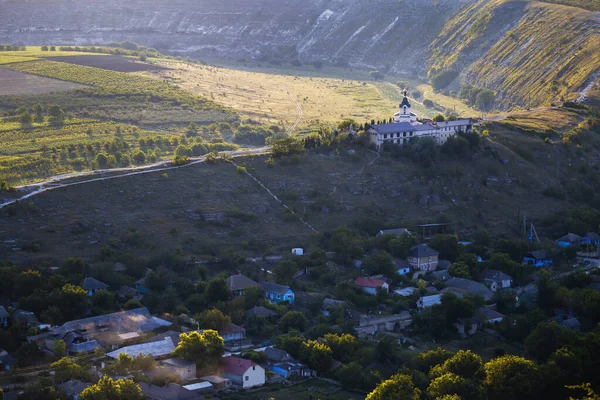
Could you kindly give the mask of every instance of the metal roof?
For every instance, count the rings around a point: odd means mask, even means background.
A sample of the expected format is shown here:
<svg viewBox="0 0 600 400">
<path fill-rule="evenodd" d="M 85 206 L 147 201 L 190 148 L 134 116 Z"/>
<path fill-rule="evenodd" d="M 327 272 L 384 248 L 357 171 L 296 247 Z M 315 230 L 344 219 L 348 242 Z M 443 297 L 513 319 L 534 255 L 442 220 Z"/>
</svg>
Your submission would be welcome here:
<svg viewBox="0 0 600 400">
<path fill-rule="evenodd" d="M 260 285 L 251 279 L 241 274 L 236 274 L 238 275 L 233 275 L 227 278 L 227 285 L 231 291 L 235 291 L 242 290 L 252 287 L 257 287 Z"/>
<path fill-rule="evenodd" d="M 135 345 L 123 347 L 123 348 L 107 353 L 107 356 L 116 359 L 120 353 L 124 353 L 129 355 L 135 358 L 138 354 L 149 355 L 153 357 L 158 357 L 170 354 L 176 347 L 170 337 L 166 337 L 165 339 L 161 341 L 151 342 Z"/>
<path fill-rule="evenodd" d="M 290 289 L 289 286 L 280 285 L 275 283 L 269 282 L 261 282 L 260 284 L 262 288 L 265 292 L 275 293 L 278 294 L 283 295 Z"/>
<path fill-rule="evenodd" d="M 392 123 L 372 125 L 372 129 L 373 129 L 380 134 L 400 133 L 407 132 L 412 132 L 416 131 L 412 124 L 405 122 L 398 123 Z"/>
</svg>

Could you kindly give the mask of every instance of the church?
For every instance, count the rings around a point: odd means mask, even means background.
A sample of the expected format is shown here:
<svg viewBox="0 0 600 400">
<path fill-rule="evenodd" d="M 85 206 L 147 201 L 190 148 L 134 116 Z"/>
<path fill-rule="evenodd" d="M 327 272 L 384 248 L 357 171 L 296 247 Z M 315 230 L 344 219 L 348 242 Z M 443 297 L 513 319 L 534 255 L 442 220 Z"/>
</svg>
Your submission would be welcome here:
<svg viewBox="0 0 600 400">
<path fill-rule="evenodd" d="M 475 122 L 471 119 L 461 119 L 452 121 L 436 122 L 419 122 L 416 114 L 411 111 L 411 106 L 405 90 L 403 99 L 399 106 L 400 111 L 394 114 L 393 119 L 393 123 L 384 123 L 371 126 L 367 132 L 370 136 L 370 142 L 374 144 L 379 148 L 386 142 L 402 145 L 406 143 L 412 138 L 433 137 L 440 146 L 446 142 L 448 138 L 454 136 L 459 132 L 471 132 Z"/>
</svg>

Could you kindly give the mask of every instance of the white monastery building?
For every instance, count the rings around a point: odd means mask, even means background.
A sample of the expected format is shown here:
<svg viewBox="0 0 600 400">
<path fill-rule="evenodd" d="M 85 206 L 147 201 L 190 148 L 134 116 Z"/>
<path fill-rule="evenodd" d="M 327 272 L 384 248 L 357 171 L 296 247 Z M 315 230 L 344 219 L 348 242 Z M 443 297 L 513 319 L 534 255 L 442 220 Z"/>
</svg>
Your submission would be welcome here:
<svg viewBox="0 0 600 400">
<path fill-rule="evenodd" d="M 400 106 L 400 111 L 394 114 L 393 119 L 393 123 L 385 123 L 373 125 L 367 132 L 370 136 L 370 142 L 374 144 L 379 148 L 386 142 L 402 145 L 406 143 L 412 138 L 433 137 L 437 143 L 441 145 L 446 142 L 448 138 L 454 136 L 459 132 L 467 133 L 472 131 L 475 121 L 471 119 L 461 119 L 436 123 L 432 122 L 419 122 L 416 114 L 411 112 L 411 106 L 405 91 L 403 100 Z"/>
</svg>

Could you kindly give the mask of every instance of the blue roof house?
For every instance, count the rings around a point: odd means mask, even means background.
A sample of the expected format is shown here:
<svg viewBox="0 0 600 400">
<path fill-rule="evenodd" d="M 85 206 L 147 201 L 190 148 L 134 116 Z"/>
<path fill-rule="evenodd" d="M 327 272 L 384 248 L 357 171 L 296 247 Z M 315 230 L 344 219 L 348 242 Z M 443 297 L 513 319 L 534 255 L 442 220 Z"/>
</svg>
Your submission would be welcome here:
<svg viewBox="0 0 600 400">
<path fill-rule="evenodd" d="M 533 251 L 529 253 L 523 257 L 523 264 L 538 267 L 551 267 L 553 264 L 553 260 L 546 250 L 539 250 L 537 251 Z"/>
<path fill-rule="evenodd" d="M 87 291 L 88 292 L 88 296 L 91 296 L 96 292 L 100 290 L 107 290 L 110 286 L 92 277 L 86 277 L 83 281 L 81 287 Z"/>
<path fill-rule="evenodd" d="M 397 259 L 393 259 L 393 260 L 397 274 L 401 275 L 405 275 L 410 273 L 411 269 L 411 265 L 405 260 Z"/>
<path fill-rule="evenodd" d="M 581 244 L 592 244 L 598 246 L 600 242 L 600 237 L 597 233 L 593 232 L 588 232 L 583 238 L 581 242 Z"/>
<path fill-rule="evenodd" d="M 290 287 L 269 282 L 261 282 L 261 286 L 265 294 L 265 297 L 273 303 L 279 303 L 288 302 L 289 304 L 293 304 L 295 300 L 295 296 L 293 292 Z"/>
<path fill-rule="evenodd" d="M 573 233 L 568 233 L 568 234 L 556 240 L 556 241 L 561 248 L 576 247 L 580 246 L 583 242 L 584 240 L 585 239 L 580 236 Z"/>
</svg>

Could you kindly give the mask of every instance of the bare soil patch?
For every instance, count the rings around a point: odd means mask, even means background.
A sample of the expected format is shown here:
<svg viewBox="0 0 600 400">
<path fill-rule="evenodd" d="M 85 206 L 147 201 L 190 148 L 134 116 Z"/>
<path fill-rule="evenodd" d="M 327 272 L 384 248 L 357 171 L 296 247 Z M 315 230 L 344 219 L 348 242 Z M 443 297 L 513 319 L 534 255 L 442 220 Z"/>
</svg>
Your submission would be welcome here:
<svg viewBox="0 0 600 400">
<path fill-rule="evenodd" d="M 152 71 L 163 70 L 167 68 L 150 64 L 135 62 L 134 60 L 123 57 L 115 56 L 91 56 L 83 55 L 81 56 L 72 56 L 50 57 L 45 58 L 49 60 L 68 63 L 78 65 L 98 68 L 110 70 L 118 72 L 129 72 Z"/>
<path fill-rule="evenodd" d="M 86 87 L 85 85 L 44 77 L 37 76 L 10 70 L 0 69 L 0 95 L 11 95 L 36 94 L 74 90 L 78 88 Z"/>
</svg>

